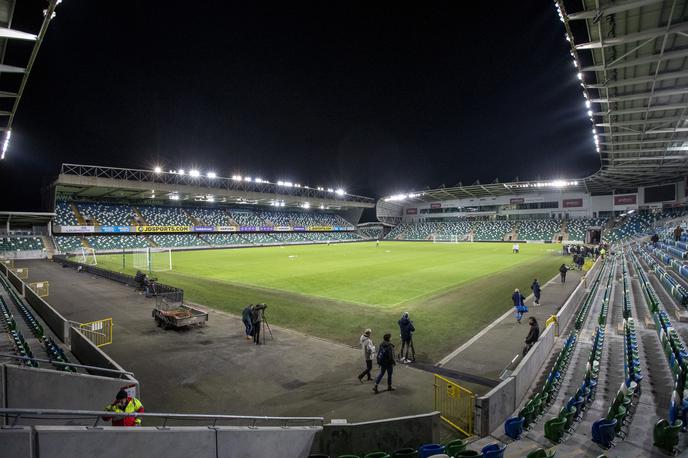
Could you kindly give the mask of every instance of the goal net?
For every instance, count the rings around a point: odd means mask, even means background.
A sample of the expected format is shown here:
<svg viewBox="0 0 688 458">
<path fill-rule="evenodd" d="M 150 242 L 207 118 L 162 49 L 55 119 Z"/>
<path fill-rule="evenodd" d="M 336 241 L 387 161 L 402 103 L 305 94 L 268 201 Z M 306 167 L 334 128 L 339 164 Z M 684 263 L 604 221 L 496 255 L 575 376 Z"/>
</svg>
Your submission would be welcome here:
<svg viewBox="0 0 688 458">
<path fill-rule="evenodd" d="M 80 250 L 79 261 L 81 263 L 91 265 L 97 265 L 97 259 L 95 249 L 91 248 L 82 247 Z"/>
<path fill-rule="evenodd" d="M 133 253 L 133 262 L 134 268 L 144 270 L 149 272 L 162 271 L 167 271 L 172 270 L 172 264 L 171 249 L 167 248 L 143 248 L 141 249 L 136 249 Z"/>
<path fill-rule="evenodd" d="M 457 235 L 439 235 L 433 234 L 432 239 L 434 244 L 435 243 L 458 243 L 462 238 L 461 236 Z"/>
</svg>

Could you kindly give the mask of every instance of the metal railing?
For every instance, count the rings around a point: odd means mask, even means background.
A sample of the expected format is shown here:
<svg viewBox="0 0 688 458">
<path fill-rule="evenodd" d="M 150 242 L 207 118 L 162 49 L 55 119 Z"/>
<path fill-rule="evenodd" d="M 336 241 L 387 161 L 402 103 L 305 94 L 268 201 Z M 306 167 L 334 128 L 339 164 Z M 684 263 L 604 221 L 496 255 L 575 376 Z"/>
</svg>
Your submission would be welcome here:
<svg viewBox="0 0 688 458">
<path fill-rule="evenodd" d="M 107 318 L 98 320 L 86 323 L 81 323 L 70 321 L 70 324 L 77 326 L 81 333 L 89 339 L 92 343 L 98 347 L 101 347 L 112 343 L 112 339 L 113 325 L 112 318 Z"/>
<path fill-rule="evenodd" d="M 475 394 L 471 391 L 439 375 L 434 374 L 434 409 L 440 412 L 440 418 L 457 430 L 468 436 L 473 435 L 475 398 Z"/>
<path fill-rule="evenodd" d="M 68 363 L 53 360 L 38 358 L 29 358 L 28 356 L 24 356 L 5 354 L 0 354 L 0 358 L 7 358 L 25 361 L 34 361 L 48 363 L 55 365 L 73 367 L 78 368 L 82 368 L 88 370 L 96 370 L 102 372 L 117 374 L 121 376 L 129 375 L 134 379 L 134 373 L 132 372 L 121 370 L 104 368 L 93 366 L 78 364 L 70 362 Z"/>
<path fill-rule="evenodd" d="M 12 418 L 11 426 L 16 426 L 21 418 L 46 419 L 77 417 L 81 419 L 88 418 L 93 418 L 94 422 L 93 426 L 96 427 L 103 418 L 133 417 L 138 418 L 163 418 L 162 428 L 168 427 L 168 421 L 209 421 L 208 426 L 213 427 L 218 426 L 218 422 L 242 422 L 253 428 L 260 426 L 259 423 L 270 423 L 270 426 L 279 425 L 287 428 L 291 422 L 293 426 L 308 424 L 312 426 L 322 426 L 324 422 L 324 417 L 287 417 L 224 415 L 202 414 L 154 413 L 129 413 L 105 411 L 51 409 L 32 409 L 0 408 L 0 415 Z"/>
</svg>

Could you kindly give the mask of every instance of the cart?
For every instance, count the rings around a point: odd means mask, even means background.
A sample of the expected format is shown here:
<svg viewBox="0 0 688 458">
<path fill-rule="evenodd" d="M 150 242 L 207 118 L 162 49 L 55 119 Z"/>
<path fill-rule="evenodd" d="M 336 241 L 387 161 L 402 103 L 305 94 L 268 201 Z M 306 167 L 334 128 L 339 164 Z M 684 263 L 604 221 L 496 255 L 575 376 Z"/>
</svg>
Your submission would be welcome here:
<svg viewBox="0 0 688 458">
<path fill-rule="evenodd" d="M 157 325 L 166 329 L 187 327 L 188 326 L 205 326 L 208 320 L 208 312 L 179 301 L 169 299 L 177 295 L 172 294 L 161 294 L 156 297 L 156 305 L 152 312 L 152 316 L 155 320 Z"/>
</svg>

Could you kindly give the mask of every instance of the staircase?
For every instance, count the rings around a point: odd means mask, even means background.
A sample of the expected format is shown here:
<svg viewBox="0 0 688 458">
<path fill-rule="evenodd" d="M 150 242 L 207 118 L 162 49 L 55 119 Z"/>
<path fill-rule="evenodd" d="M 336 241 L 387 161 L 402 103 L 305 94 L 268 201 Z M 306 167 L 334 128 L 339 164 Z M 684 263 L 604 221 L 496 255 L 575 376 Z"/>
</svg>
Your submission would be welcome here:
<svg viewBox="0 0 688 458">
<path fill-rule="evenodd" d="M 70 203 L 70 206 L 77 220 L 79 225 L 86 225 L 86 221 L 80 213 L 75 203 Z"/>
<path fill-rule="evenodd" d="M 86 248 L 92 249 L 92 248 L 88 242 L 85 237 L 82 237 L 80 241 L 81 241 L 82 246 Z"/>
<path fill-rule="evenodd" d="M 53 256 L 57 250 L 53 238 L 48 236 L 41 236 L 42 242 L 46 251 L 48 259 L 52 259 Z"/>
<path fill-rule="evenodd" d="M 191 215 L 188 210 L 184 209 L 182 209 L 184 213 L 189 219 L 192 223 L 192 225 L 194 225 L 199 226 L 204 224 L 199 220 Z"/>
<path fill-rule="evenodd" d="M 144 226 L 148 224 L 140 211 L 137 207 L 133 207 L 132 205 L 132 209 L 137 216 L 138 216 L 139 220 L 143 222 L 143 224 L 137 224 L 135 219 L 134 222 L 133 220 L 134 225 L 142 225 Z"/>
</svg>

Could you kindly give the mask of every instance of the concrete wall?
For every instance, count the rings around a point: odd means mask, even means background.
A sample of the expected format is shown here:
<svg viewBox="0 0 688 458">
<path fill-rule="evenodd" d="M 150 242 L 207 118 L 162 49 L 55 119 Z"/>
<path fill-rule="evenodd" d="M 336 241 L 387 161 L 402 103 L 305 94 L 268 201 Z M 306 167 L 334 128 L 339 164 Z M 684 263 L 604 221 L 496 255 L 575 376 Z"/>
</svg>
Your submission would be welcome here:
<svg viewBox="0 0 688 458">
<path fill-rule="evenodd" d="M 24 292 L 25 299 L 34 310 L 60 340 L 67 343 L 69 336 L 69 322 L 58 312 L 43 299 L 36 294 L 32 289 L 27 287 Z"/>
<path fill-rule="evenodd" d="M 358 423 L 342 424 L 326 424 L 313 445 L 312 453 L 322 453 L 332 456 L 337 456 L 341 454 L 358 454 L 362 456 L 373 451 L 385 451 L 389 452 L 408 447 L 416 447 L 420 444 L 439 442 L 440 412 L 432 412 L 427 414 Z"/>
<path fill-rule="evenodd" d="M 484 436 L 499 428 L 510 415 L 515 412 L 532 387 L 557 340 L 555 333 L 556 325 L 551 324 L 541 335 L 538 341 L 519 363 L 510 376 L 492 390 L 483 396 L 476 398 L 475 410 L 476 414 L 476 434 Z M 601 260 L 598 260 L 557 313 L 557 319 L 560 331 L 566 328 L 567 324 L 574 315 L 598 272 L 601 267 Z"/>
<path fill-rule="evenodd" d="M 92 366 L 116 370 L 123 371 L 124 369 L 96 346 L 79 331 L 72 326 L 69 330 L 70 333 L 71 351 L 79 360 L 84 365 Z M 89 374 L 98 375 L 113 377 L 113 374 L 95 369 L 89 369 Z"/>
<path fill-rule="evenodd" d="M 19 278 L 17 277 L 15 273 L 8 269 L 7 272 L 7 277 L 10 283 L 16 288 L 19 293 L 19 294 L 23 296 L 24 292 L 24 285 L 23 281 Z"/>
<path fill-rule="evenodd" d="M 307 457 L 315 435 L 322 427 L 253 427 L 179 427 L 159 428 L 151 427 L 129 428 L 113 427 L 91 428 L 75 426 L 35 426 L 37 427 L 0 428 L 0 440 L 2 456 L 29 458 L 47 457 L 56 458 L 88 457 L 95 456 L 102 458 L 139 457 L 179 457 L 212 458 L 221 457 L 238 458 Z"/>
<path fill-rule="evenodd" d="M 105 406 L 111 403 L 119 389 L 132 384 L 136 385 L 136 392 L 140 393 L 137 380 L 119 379 L 20 366 L 10 365 L 0 365 L 2 386 L 2 407 L 9 408 L 57 409 L 78 410 L 91 410 L 100 411 Z M 51 425 L 60 424 L 93 424 L 93 419 L 88 420 L 49 420 Z M 37 420 L 27 420 L 19 424 L 36 424 Z"/>
</svg>

